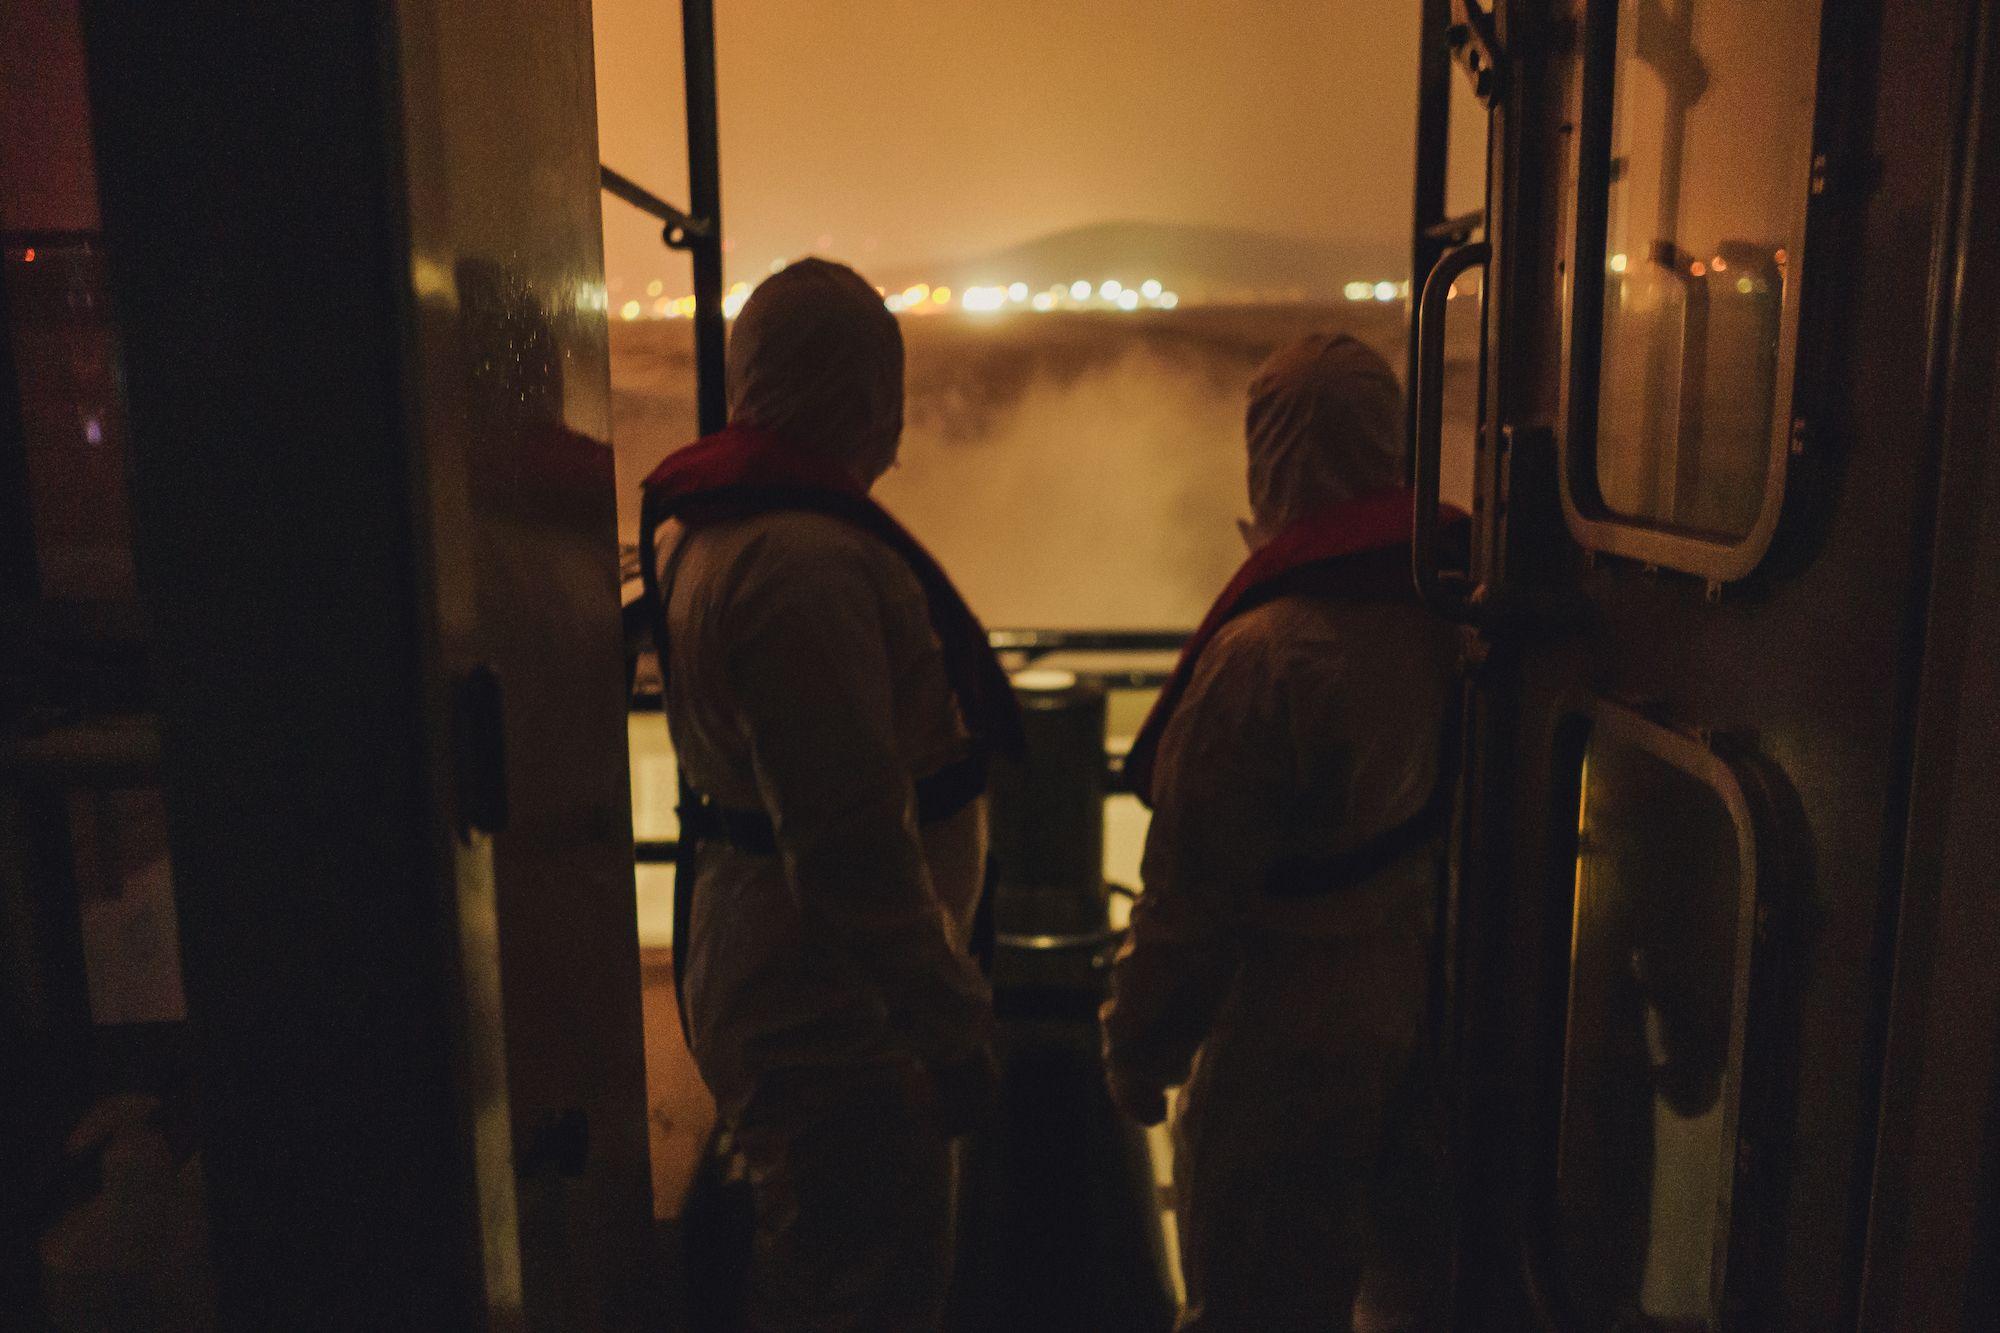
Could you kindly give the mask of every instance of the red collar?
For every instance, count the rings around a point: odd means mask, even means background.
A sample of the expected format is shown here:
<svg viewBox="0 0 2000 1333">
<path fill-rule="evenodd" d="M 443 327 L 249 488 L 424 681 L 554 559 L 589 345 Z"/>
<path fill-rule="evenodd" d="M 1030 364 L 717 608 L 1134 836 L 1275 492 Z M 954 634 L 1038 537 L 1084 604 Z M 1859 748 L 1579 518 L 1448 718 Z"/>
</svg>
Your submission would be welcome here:
<svg viewBox="0 0 2000 1333">
<path fill-rule="evenodd" d="M 793 488 L 833 493 L 857 501 L 866 501 L 866 491 L 847 470 L 826 457 L 793 446 L 769 432 L 736 423 L 669 454 L 643 482 L 644 489 L 668 502 L 738 488 Z"/>
<path fill-rule="evenodd" d="M 1246 560 L 1212 606 L 1186 646 L 1134 742 L 1124 767 L 1131 789 L 1150 805 L 1154 763 L 1162 733 L 1186 690 L 1200 654 L 1229 620 L 1278 594 L 1290 577 L 1308 569 L 1335 566 L 1346 558 L 1407 546 L 1411 540 L 1414 494 L 1399 486 L 1322 509 L 1295 521 Z M 1453 506 L 1440 505 L 1440 515 L 1450 522 L 1466 517 Z"/>
</svg>

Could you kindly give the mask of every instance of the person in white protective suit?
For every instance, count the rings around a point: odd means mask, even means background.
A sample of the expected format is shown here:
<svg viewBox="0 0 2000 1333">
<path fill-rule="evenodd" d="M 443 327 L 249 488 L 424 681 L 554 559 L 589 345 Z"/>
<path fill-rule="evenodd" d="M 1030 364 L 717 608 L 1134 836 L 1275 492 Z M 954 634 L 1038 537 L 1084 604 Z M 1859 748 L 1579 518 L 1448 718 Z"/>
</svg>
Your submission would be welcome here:
<svg viewBox="0 0 2000 1333">
<path fill-rule="evenodd" d="M 1188 1302 L 1179 1327 L 1190 1330 L 1348 1329 L 1365 1269 L 1370 1273 L 1362 1327 L 1425 1327 L 1442 1224 L 1433 1114 L 1421 1061 L 1439 837 L 1449 806 L 1440 772 L 1455 659 L 1454 633 L 1414 601 L 1409 585 L 1410 492 L 1402 488 L 1402 400 L 1395 375 L 1376 353 L 1348 337 L 1314 336 L 1278 351 L 1253 381 L 1247 415 L 1250 560 L 1197 635 L 1134 749 L 1127 771 L 1153 808 L 1139 896 L 1102 1015 L 1107 1076 L 1115 1103 L 1144 1124 L 1165 1117 L 1165 1089 L 1182 1086 L 1173 1132 L 1177 1219 Z"/>
<path fill-rule="evenodd" d="M 979 710 L 1008 723 L 982 688 L 1005 678 L 984 660 L 984 636 L 929 559 L 864 493 L 895 460 L 904 403 L 901 331 L 873 288 L 844 266 L 806 259 L 767 279 L 743 305 L 728 347 L 731 428 L 672 454 L 646 484 L 655 599 L 664 604 L 664 708 L 684 778 L 683 835 L 694 851 L 677 923 L 684 1015 L 696 1064 L 746 1165 L 757 1213 L 748 1320 L 756 1330 L 928 1329 L 940 1320 L 952 1268 L 953 1137 L 977 1118 L 996 1087 L 990 992 L 966 946 L 982 884 L 987 839 Z"/>
</svg>

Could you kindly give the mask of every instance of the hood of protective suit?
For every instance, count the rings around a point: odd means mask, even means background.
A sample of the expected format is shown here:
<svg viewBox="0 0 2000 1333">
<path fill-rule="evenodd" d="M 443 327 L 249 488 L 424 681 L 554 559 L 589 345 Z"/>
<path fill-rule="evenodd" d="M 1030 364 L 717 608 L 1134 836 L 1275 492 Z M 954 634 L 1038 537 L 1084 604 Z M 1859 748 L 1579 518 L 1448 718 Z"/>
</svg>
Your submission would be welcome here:
<svg viewBox="0 0 2000 1333">
<path fill-rule="evenodd" d="M 795 448 L 831 456 L 868 485 L 893 462 L 902 428 L 904 353 L 900 329 L 875 289 L 849 267 L 812 257 L 792 264 L 762 282 L 747 300 L 734 323 L 726 353 L 731 421 L 773 433 Z"/>
<path fill-rule="evenodd" d="M 1273 535 L 1305 515 L 1402 483 L 1404 414 L 1401 388 L 1391 367 L 1368 346 L 1345 334 L 1314 334 L 1284 346 L 1263 365 L 1250 386 L 1246 420 L 1249 499 L 1258 527 Z"/>
</svg>

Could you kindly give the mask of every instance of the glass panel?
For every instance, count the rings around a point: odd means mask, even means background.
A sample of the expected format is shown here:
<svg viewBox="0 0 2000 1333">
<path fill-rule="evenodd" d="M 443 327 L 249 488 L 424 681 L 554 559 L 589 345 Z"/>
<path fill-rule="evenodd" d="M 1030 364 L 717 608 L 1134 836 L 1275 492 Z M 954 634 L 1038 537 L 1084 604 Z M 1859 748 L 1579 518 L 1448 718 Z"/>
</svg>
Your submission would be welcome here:
<svg viewBox="0 0 2000 1333">
<path fill-rule="evenodd" d="M 1606 241 L 1605 311 L 1596 464 L 1604 504 L 1621 516 L 1732 540 L 1750 533 L 1762 508 L 1772 449 L 1785 448 L 1797 302 L 1796 257 L 1801 253 L 1811 166 L 1820 5 L 1814 0 L 1748 5 L 1720 0 L 1620 0 Z"/>
<path fill-rule="evenodd" d="M 1558 1187 L 1567 1284 L 1582 1328 L 1621 1326 L 1636 1312 L 1677 1329 L 1706 1329 L 1717 1298 L 1715 1262 L 1726 1221 L 1733 1155 L 1726 1075 L 1737 992 L 1737 923 L 1744 884 L 1732 814 L 1714 788 L 1650 751 L 1600 735 L 1587 753 L 1581 817 Z"/>
<path fill-rule="evenodd" d="M 105 296 L 101 254 L 92 240 L 63 237 L 5 246 L 5 279 L 12 318 L 10 332 L 19 394 L 36 556 L 43 596 L 51 600 L 120 601 L 135 597 L 124 472 L 126 453 L 116 345 Z"/>
<path fill-rule="evenodd" d="M 717 28 L 728 311 L 775 265 L 812 253 L 854 264 L 900 314 L 909 355 L 902 459 L 875 494 L 932 548 L 987 624 L 999 627 L 1191 627 L 1242 559 L 1244 393 L 1257 367 L 1280 342 L 1320 329 L 1351 332 L 1401 368 L 1405 358 L 1417 6 L 1383 5 L 1349 15 L 1311 6 L 1175 6 L 1170 19 L 1150 5 L 894 3 L 848 13 L 806 0 L 773 0 L 720 13 Z M 625 535 L 636 533 L 637 481 L 693 431 L 687 264 L 636 211 L 609 199 L 604 209 L 615 437 Z M 672 199 L 682 194 L 686 167 L 668 127 L 681 119 L 676 43 L 656 4 L 603 0 L 592 9 L 598 37 L 600 147 L 606 162 Z"/>
</svg>

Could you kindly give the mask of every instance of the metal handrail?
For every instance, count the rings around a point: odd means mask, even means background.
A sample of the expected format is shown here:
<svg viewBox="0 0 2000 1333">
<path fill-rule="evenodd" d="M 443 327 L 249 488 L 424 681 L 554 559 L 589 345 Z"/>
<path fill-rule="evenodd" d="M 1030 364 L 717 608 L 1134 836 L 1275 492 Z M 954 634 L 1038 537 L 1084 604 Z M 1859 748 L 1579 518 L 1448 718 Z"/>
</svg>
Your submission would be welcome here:
<svg viewBox="0 0 2000 1333">
<path fill-rule="evenodd" d="M 990 645 L 1017 670 L 1065 652 L 1119 653 L 1180 652 L 1190 635 L 1188 630 L 1078 630 L 1006 628 L 988 631 Z M 1144 689 L 1163 685 L 1168 673 L 1159 669 L 1092 670 L 1084 667 L 1074 674 L 1113 688 Z M 627 711 L 638 712 L 659 712 L 663 704 L 658 692 L 631 692 Z M 626 609 L 628 637 L 644 623 L 636 602 Z M 629 663 L 629 674 L 635 677 L 639 655 L 635 653 Z"/>
<path fill-rule="evenodd" d="M 1063 652 L 1149 652 L 1180 651 L 1189 636 L 1185 630 L 1087 630 L 1001 629 L 989 631 L 989 641 L 998 653 L 1023 655 L 1023 666 Z M 678 839 L 640 839 L 635 841 L 635 861 L 640 864 L 672 864 L 678 853 Z M 1081 671 L 1077 674 L 1128 688 L 1151 688 L 1163 682 L 1165 672 L 1099 672 Z M 1107 793 L 1113 794 L 1127 790 L 1122 777 L 1122 756 L 1106 752 Z M 663 705 L 658 693 L 632 694 L 628 711 L 659 712 Z"/>
<path fill-rule="evenodd" d="M 604 191 L 662 222 L 665 226 L 663 238 L 668 246 L 683 249 L 689 237 L 706 237 L 713 229 L 713 220 L 693 217 L 675 207 L 606 164 L 600 163 L 600 185 Z"/>
</svg>

